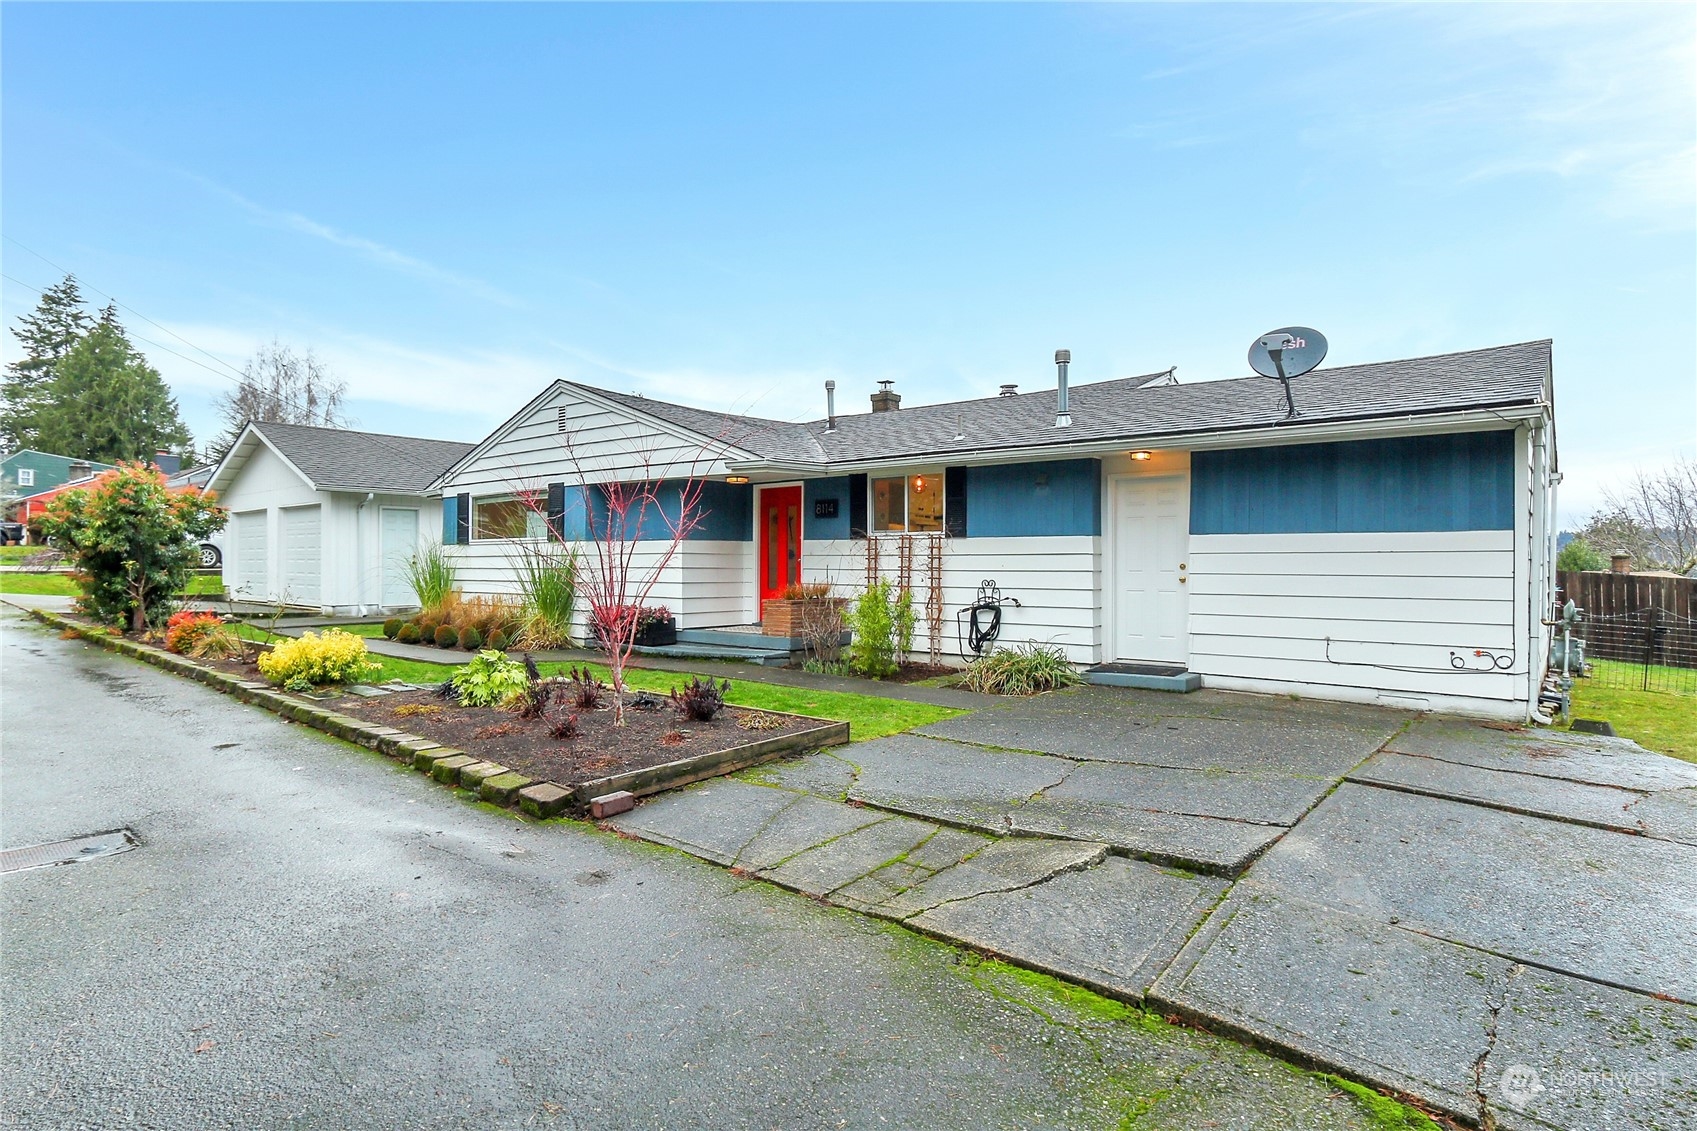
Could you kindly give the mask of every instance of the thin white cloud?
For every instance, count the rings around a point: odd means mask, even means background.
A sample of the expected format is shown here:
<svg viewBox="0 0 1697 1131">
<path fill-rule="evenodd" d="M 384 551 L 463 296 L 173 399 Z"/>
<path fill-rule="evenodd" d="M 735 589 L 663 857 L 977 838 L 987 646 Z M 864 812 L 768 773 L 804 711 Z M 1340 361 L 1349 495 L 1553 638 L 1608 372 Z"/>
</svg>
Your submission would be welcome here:
<svg viewBox="0 0 1697 1131">
<path fill-rule="evenodd" d="M 430 283 L 458 290 L 492 303 L 521 309 L 525 304 L 515 297 L 482 280 L 445 269 L 365 237 L 345 232 L 296 212 L 265 206 L 226 186 L 194 172 L 178 169 L 178 174 L 236 205 L 263 223 L 293 231 L 358 253 L 370 261 Z"/>
</svg>

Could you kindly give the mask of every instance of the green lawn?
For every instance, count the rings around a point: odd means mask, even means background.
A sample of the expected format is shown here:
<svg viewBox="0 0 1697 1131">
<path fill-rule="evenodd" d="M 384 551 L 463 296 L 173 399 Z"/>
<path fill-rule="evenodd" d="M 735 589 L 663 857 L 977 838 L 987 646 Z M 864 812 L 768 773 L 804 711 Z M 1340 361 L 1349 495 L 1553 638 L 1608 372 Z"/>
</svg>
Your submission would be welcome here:
<svg viewBox="0 0 1697 1131">
<path fill-rule="evenodd" d="M 5 545 L 0 547 L 0 565 L 19 565 L 25 558 L 42 551 L 44 547 L 37 545 Z"/>
<path fill-rule="evenodd" d="M 850 723 L 852 739 L 864 740 L 893 734 L 963 713 L 957 709 L 849 693 L 777 686 L 736 680 L 734 670 L 727 674 L 733 684 L 726 700 L 733 705 L 802 714 Z M 413 660 L 372 654 L 381 669 L 372 675 L 372 683 L 395 679 L 411 683 L 434 684 L 448 678 L 456 665 Z M 690 674 L 646 669 L 627 669 L 627 684 L 633 689 L 665 693 L 689 680 Z M 264 628 L 253 625 L 238 625 L 237 630 L 250 639 L 265 639 Z M 563 674 L 572 665 L 557 663 L 539 665 L 545 675 Z M 589 665 L 599 678 L 608 679 L 608 673 L 602 665 Z M 357 625 L 348 628 L 377 629 L 381 626 Z"/>
<path fill-rule="evenodd" d="M 1573 716 L 1608 721 L 1619 735 L 1636 741 L 1643 747 L 1697 763 L 1697 694 L 1633 690 L 1601 686 L 1591 679 L 1577 679 L 1572 690 L 1571 703 Z"/>
<path fill-rule="evenodd" d="M 0 593 L 65 596 L 74 597 L 81 595 L 81 590 L 67 573 L 0 573 Z M 196 574 L 189 584 L 188 593 L 195 595 L 215 595 L 223 592 L 222 578 L 217 575 L 204 575 Z"/>
</svg>

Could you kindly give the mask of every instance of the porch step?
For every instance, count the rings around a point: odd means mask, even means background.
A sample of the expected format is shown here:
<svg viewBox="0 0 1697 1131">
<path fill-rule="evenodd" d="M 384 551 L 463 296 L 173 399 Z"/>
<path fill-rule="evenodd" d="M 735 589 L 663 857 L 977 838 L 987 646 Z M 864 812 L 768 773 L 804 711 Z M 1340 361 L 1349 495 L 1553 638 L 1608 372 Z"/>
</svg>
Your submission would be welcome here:
<svg viewBox="0 0 1697 1131">
<path fill-rule="evenodd" d="M 679 629 L 677 633 L 678 642 L 736 648 L 749 648 L 770 650 L 803 651 L 806 645 L 805 638 L 797 636 L 770 636 L 762 634 L 757 625 L 688 629 Z M 851 636 L 844 631 L 839 642 L 846 646 Z"/>
<path fill-rule="evenodd" d="M 1127 663 L 1102 663 L 1088 668 L 1082 673 L 1085 681 L 1092 684 L 1184 693 L 1195 691 L 1201 687 L 1201 677 L 1180 666 Z"/>
<path fill-rule="evenodd" d="M 791 654 L 787 648 L 760 647 L 739 647 L 685 640 L 685 632 L 679 631 L 679 640 L 676 644 L 661 646 L 638 646 L 633 649 L 636 654 L 646 656 L 738 661 L 766 666 L 784 666 L 790 662 Z"/>
</svg>

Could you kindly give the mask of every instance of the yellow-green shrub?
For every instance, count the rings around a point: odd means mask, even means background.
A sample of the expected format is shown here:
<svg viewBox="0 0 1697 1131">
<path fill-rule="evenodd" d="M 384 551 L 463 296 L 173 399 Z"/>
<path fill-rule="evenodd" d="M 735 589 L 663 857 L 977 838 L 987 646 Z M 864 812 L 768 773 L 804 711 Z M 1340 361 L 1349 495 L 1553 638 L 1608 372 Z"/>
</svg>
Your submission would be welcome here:
<svg viewBox="0 0 1697 1131">
<path fill-rule="evenodd" d="M 367 659 L 366 645 L 362 638 L 331 627 L 319 635 L 309 631 L 299 638 L 282 641 L 271 651 L 260 655 L 258 662 L 261 673 L 269 680 L 290 690 L 305 690 L 318 685 L 355 682 L 380 667 Z"/>
</svg>

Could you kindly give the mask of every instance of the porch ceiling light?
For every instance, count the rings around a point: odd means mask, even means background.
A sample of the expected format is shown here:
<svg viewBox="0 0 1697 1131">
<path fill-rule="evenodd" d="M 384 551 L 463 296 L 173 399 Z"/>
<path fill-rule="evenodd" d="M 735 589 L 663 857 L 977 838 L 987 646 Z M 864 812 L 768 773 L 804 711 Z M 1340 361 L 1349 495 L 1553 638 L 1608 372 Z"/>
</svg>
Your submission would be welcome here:
<svg viewBox="0 0 1697 1131">
<path fill-rule="evenodd" d="M 746 484 L 750 482 L 750 478 L 745 475 L 727 475 L 725 481 L 729 484 Z"/>
<path fill-rule="evenodd" d="M 1129 458 L 1136 462 L 1149 461 L 1152 457 L 1153 453 L 1148 450 L 1134 450 L 1129 453 Z"/>
</svg>

